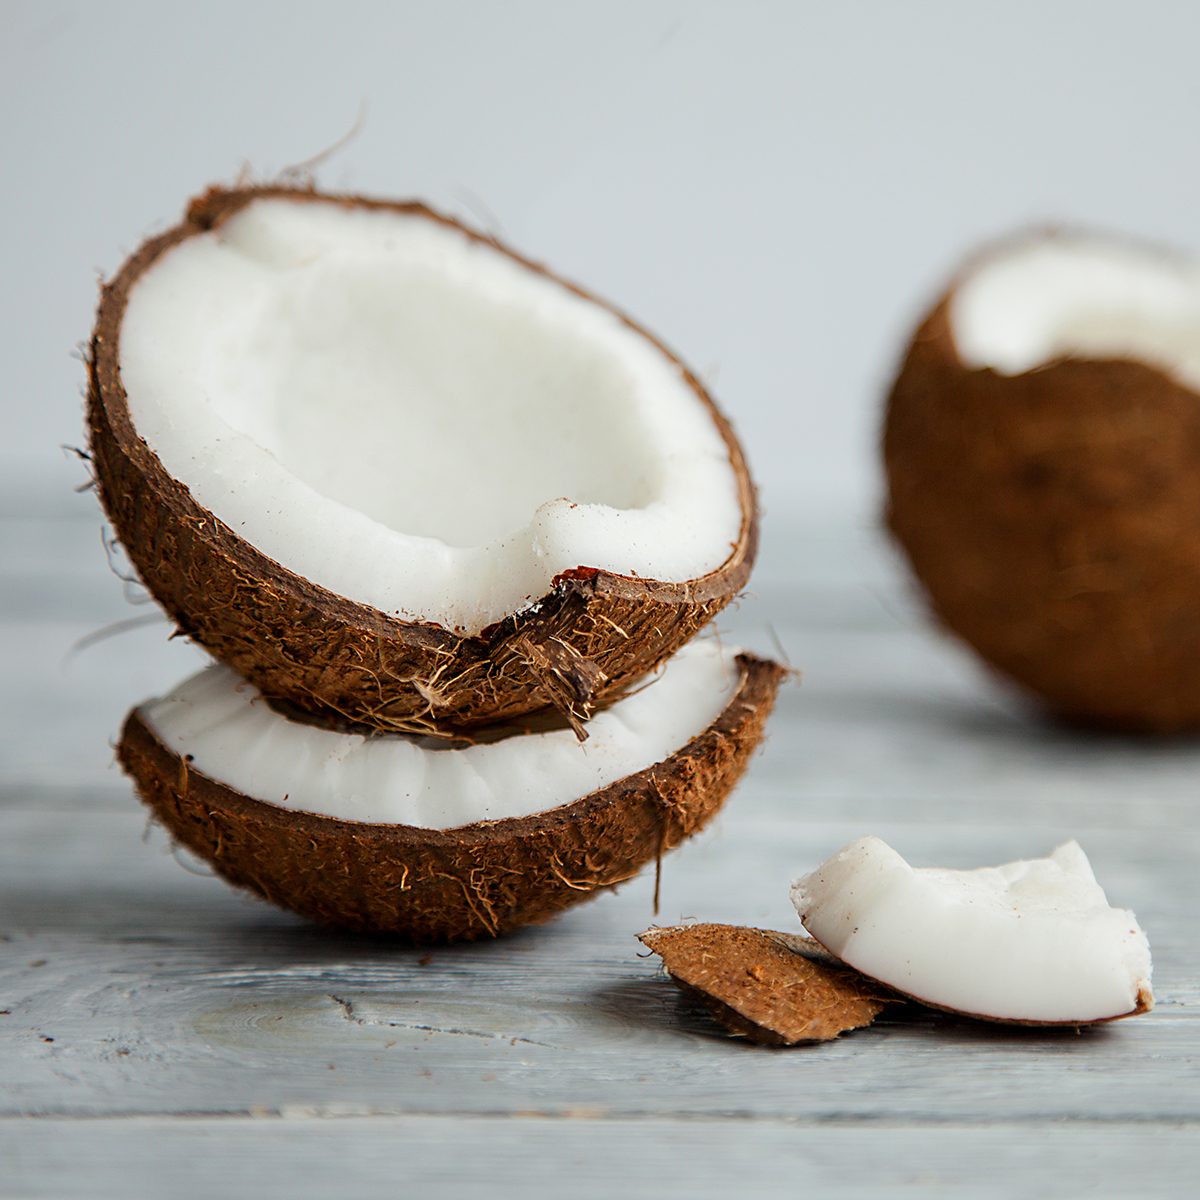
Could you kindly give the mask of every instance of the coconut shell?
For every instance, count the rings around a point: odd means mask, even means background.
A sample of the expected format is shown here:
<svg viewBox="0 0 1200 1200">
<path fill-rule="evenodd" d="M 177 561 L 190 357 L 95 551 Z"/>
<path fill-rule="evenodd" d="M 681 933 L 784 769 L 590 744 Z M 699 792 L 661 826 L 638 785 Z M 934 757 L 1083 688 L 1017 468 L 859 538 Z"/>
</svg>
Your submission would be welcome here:
<svg viewBox="0 0 1200 1200">
<path fill-rule="evenodd" d="M 956 346 L 946 297 L 917 330 L 889 399 L 883 441 L 888 489 L 887 523 L 908 557 L 937 617 L 999 672 L 1025 689 L 1052 712 L 1073 721 L 1121 730 L 1167 733 L 1200 729 L 1200 396 L 1153 367 L 1133 361 L 1060 360 L 1015 377 L 964 366 Z"/>
<path fill-rule="evenodd" d="M 704 826 L 722 805 L 758 745 L 785 669 L 768 661 L 740 655 L 741 683 L 719 718 L 670 758 L 569 804 L 540 814 L 443 830 L 346 821 L 285 808 L 247 796 L 204 775 L 162 744 L 137 709 L 127 718 L 118 750 L 119 759 L 152 812 L 178 841 L 209 862 L 230 882 L 249 889 L 282 906 L 327 925 L 401 935 L 415 941 L 475 940 L 541 921 L 636 874 L 640 868 Z"/>
<path fill-rule="evenodd" d="M 677 583 L 623 576 L 582 566 L 558 575 L 547 594 L 524 611 L 470 637 L 435 624 L 405 621 L 315 585 L 270 559 L 199 505 L 184 485 L 171 477 L 133 425 L 119 369 L 119 334 L 130 290 L 168 249 L 214 228 L 253 200 L 266 197 L 400 211 L 453 227 L 553 279 L 545 269 L 424 206 L 274 187 L 226 191 L 214 189 L 192 203 L 184 223 L 143 245 L 103 289 L 90 353 L 88 405 L 91 451 L 100 497 L 122 545 L 145 585 L 185 633 L 253 682 L 265 695 L 313 712 L 339 716 L 374 728 L 442 734 L 555 705 L 580 732 L 595 706 L 613 698 L 693 637 L 746 585 L 757 547 L 756 498 L 741 449 L 730 426 L 697 379 L 662 345 L 623 314 L 616 314 L 674 361 L 721 433 L 738 481 L 742 519 L 739 537 L 722 567 L 696 580 Z M 560 279 L 564 286 L 598 305 L 604 303 Z"/>
<path fill-rule="evenodd" d="M 780 1046 L 833 1039 L 841 1033 L 871 1024 L 888 1004 L 900 1002 L 894 993 L 842 964 L 812 939 L 768 930 L 709 923 L 647 930 L 639 939 L 660 958 L 671 979 L 687 995 L 703 1004 L 720 1024 L 734 1034 L 761 1044 Z"/>
</svg>

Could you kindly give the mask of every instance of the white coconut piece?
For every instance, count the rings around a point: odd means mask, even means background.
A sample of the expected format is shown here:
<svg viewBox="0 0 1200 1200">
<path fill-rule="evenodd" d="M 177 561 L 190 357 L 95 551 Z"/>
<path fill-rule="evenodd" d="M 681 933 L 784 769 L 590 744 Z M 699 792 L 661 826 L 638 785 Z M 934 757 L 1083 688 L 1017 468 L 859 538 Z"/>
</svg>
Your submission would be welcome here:
<svg viewBox="0 0 1200 1200">
<path fill-rule="evenodd" d="M 1079 1024 L 1111 1019 L 1152 1006 L 1150 950 L 1145 935 L 1131 911 L 1110 907 L 1082 849 L 1073 840 L 1057 848 L 1049 857 L 972 870 L 915 869 L 878 837 L 866 837 L 852 843 L 791 887 L 791 898 L 808 932 L 846 963 L 866 975 L 930 1005 L 987 1019 L 1034 1023 Z"/>
<path fill-rule="evenodd" d="M 1016 241 L 991 252 L 965 275 L 953 292 L 949 311 L 952 333 L 963 365 L 1014 376 L 1059 359 L 1128 360 L 1152 365 L 1186 386 L 1200 391 L 1200 265 L 1132 241 L 1098 236 L 1063 233 Z"/>
<path fill-rule="evenodd" d="M 638 690 L 595 715 L 581 744 L 569 727 L 456 748 L 407 735 L 345 733 L 290 719 L 264 702 L 256 689 L 227 667 L 214 665 L 190 678 L 166 696 L 142 706 L 141 716 L 169 751 L 191 757 L 189 767 L 248 796 L 284 807 L 353 821 L 402 824 L 435 830 L 534 814 L 567 804 L 669 757 L 704 730 L 728 704 L 740 680 L 736 651 L 708 638 L 683 647 Z"/>
<path fill-rule="evenodd" d="M 737 478 L 716 419 L 674 360 L 617 314 L 482 241 L 425 214 L 261 197 L 165 252 L 133 286 L 120 330 L 120 372 L 134 426 L 172 476 L 235 533 L 299 576 L 382 612 L 473 634 L 547 594 L 556 575 L 579 566 L 670 582 L 686 582 L 721 567 L 738 541 L 742 520 Z"/>
</svg>

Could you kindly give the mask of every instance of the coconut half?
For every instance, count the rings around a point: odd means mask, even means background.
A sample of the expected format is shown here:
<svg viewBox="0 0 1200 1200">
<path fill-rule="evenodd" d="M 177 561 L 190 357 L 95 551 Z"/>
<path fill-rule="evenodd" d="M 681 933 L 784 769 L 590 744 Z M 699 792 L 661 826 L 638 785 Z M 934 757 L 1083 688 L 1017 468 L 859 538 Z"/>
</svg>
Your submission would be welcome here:
<svg viewBox="0 0 1200 1200">
<path fill-rule="evenodd" d="M 746 582 L 757 543 L 754 493 L 738 441 L 702 386 L 668 350 L 624 315 L 487 238 L 419 205 L 267 188 L 210 192 L 192 204 L 183 224 L 142 246 L 103 290 L 92 346 L 89 399 L 92 453 L 103 502 L 134 566 L 181 629 L 277 699 L 381 728 L 443 732 L 555 705 L 577 723 L 692 637 Z"/>
<path fill-rule="evenodd" d="M 889 399 L 883 445 L 888 479 L 888 520 L 941 620 L 998 669 L 1066 718 L 1110 727 L 1165 732 L 1200 728 L 1200 409 L 1200 267 L 1154 248 L 1102 236 L 1047 234 L 1019 238 L 986 252 L 968 265 L 917 330 Z"/>
<path fill-rule="evenodd" d="M 142 797 L 170 833 L 231 881 L 321 923 L 433 941 L 491 936 L 538 921 L 634 875 L 642 866 L 702 827 L 724 802 L 761 738 L 784 668 L 703 640 L 683 648 L 641 688 L 597 713 L 582 744 L 567 725 L 539 732 L 489 733 L 488 740 L 463 747 L 414 735 L 348 732 L 284 715 L 227 667 L 215 666 L 129 714 L 117 753 Z"/>
<path fill-rule="evenodd" d="M 1131 911 L 1111 908 L 1081 848 L 1073 841 L 1059 847 L 1048 857 L 975 870 L 915 869 L 878 837 L 867 837 L 854 842 L 792 886 L 792 901 L 808 932 L 847 965 L 901 993 L 929 1005 L 983 1019 L 1030 1024 L 1080 1025 L 1146 1012 L 1153 1004 L 1148 940 Z"/>
</svg>

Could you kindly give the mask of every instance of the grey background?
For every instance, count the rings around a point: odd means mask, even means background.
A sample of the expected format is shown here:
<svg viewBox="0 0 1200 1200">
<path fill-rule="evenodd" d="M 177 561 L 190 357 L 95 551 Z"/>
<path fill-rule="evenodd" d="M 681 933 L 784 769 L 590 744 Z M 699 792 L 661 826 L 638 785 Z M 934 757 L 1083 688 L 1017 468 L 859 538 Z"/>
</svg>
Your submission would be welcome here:
<svg viewBox="0 0 1200 1200">
<path fill-rule="evenodd" d="M 360 135 L 318 173 L 323 186 L 425 197 L 490 229 L 633 311 L 708 378 L 744 436 L 770 515 L 840 512 L 866 521 L 876 509 L 875 435 L 880 398 L 912 322 L 964 250 L 981 240 L 1042 219 L 1088 222 L 1194 247 L 1200 168 L 1195 149 L 1200 8 L 1186 3 L 375 3 L 4 3 L 0 4 L 0 88 L 6 185 L 0 193 L 5 388 L 1 467 L 9 480 L 31 476 L 66 493 L 79 474 L 57 447 L 80 441 L 80 366 L 70 353 L 89 331 L 98 274 L 109 274 L 144 236 L 177 220 L 188 195 L 244 171 L 261 180 L 333 143 L 366 110 Z"/>
</svg>

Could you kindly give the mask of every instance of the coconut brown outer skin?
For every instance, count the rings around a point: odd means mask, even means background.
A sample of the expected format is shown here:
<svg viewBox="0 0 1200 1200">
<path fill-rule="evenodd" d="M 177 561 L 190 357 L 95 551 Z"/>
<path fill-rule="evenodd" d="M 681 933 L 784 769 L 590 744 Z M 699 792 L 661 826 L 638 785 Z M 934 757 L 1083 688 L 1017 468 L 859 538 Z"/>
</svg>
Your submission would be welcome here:
<svg viewBox="0 0 1200 1200">
<path fill-rule="evenodd" d="M 265 694 L 305 710 L 385 729 L 445 733 L 554 706 L 567 714 L 578 730 L 597 704 L 616 696 L 686 642 L 744 588 L 758 547 L 756 496 L 737 437 L 700 383 L 669 351 L 622 313 L 616 314 L 674 361 L 726 442 L 739 487 L 742 523 L 738 540 L 720 569 L 681 584 L 627 577 L 581 566 L 557 576 L 549 593 L 529 609 L 471 637 L 437 625 L 403 621 L 314 585 L 267 557 L 199 505 L 183 485 L 170 476 L 133 426 L 119 370 L 119 333 L 130 289 L 164 252 L 190 237 L 206 232 L 255 199 L 272 196 L 300 202 L 327 202 L 414 214 L 460 230 L 553 279 L 543 268 L 420 204 L 384 202 L 275 187 L 211 192 L 193 202 L 183 224 L 142 246 L 103 289 L 90 354 L 88 413 L 91 451 L 101 499 L 125 551 L 147 587 L 185 633 L 253 682 Z M 580 296 L 609 307 L 580 289 L 557 280 Z"/>
<path fill-rule="evenodd" d="M 117 755 L 145 803 L 178 841 L 212 864 L 227 880 L 320 923 L 357 930 L 397 934 L 417 942 L 479 939 L 547 920 L 560 911 L 633 876 L 643 866 L 703 827 L 723 804 L 760 741 L 785 669 L 768 661 L 740 655 L 741 684 L 718 719 L 668 759 L 565 806 L 545 813 L 440 831 L 400 825 L 357 823 L 288 809 L 248 797 L 194 770 L 162 744 L 137 709 L 127 718 Z"/>
<path fill-rule="evenodd" d="M 844 965 L 813 940 L 775 931 L 710 923 L 668 928 L 653 928 L 638 936 L 644 945 L 662 958 L 664 967 L 681 991 L 704 1004 L 716 1020 L 732 1033 L 763 1045 L 786 1046 L 830 1040 L 842 1033 L 871 1024 L 887 1005 L 896 1002 L 895 994 Z"/>
<path fill-rule="evenodd" d="M 963 366 L 954 341 L 947 298 L 937 305 L 916 333 L 888 402 L 883 444 L 889 494 L 887 520 L 940 620 L 1000 672 L 1029 691 L 1053 712 L 1074 722 L 1121 730 L 1166 733 L 1200 730 L 1200 396 L 1156 370 L 1136 362 L 1063 360 L 1015 377 Z"/>
</svg>

